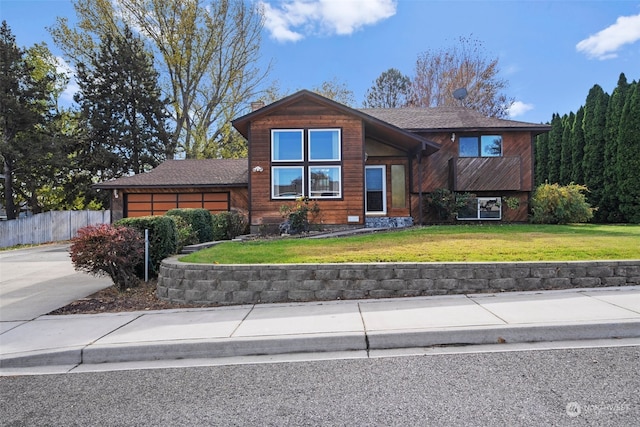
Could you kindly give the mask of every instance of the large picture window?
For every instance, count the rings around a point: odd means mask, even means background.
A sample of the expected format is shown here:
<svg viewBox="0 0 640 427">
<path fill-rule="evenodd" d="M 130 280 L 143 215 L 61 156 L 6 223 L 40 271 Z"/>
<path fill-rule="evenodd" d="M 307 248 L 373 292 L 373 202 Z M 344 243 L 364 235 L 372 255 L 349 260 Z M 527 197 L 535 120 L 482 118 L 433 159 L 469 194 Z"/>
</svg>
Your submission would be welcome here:
<svg viewBox="0 0 640 427">
<path fill-rule="evenodd" d="M 296 198 L 302 196 L 304 193 L 303 178 L 303 167 L 272 167 L 272 198 Z"/>
<path fill-rule="evenodd" d="M 303 161 L 303 130 L 272 130 L 272 161 Z"/>
<path fill-rule="evenodd" d="M 272 165 L 271 169 L 272 199 L 292 199 L 303 196 L 307 196 L 311 198 L 342 198 L 341 129 L 285 129 L 285 130 L 271 130 Z"/>
<path fill-rule="evenodd" d="M 502 156 L 502 137 L 499 135 L 483 135 L 481 136 L 463 136 L 459 138 L 459 157 L 498 157 Z"/>
<path fill-rule="evenodd" d="M 311 129 L 308 131 L 309 137 L 309 161 L 340 161 L 340 130 L 336 129 Z"/>
<path fill-rule="evenodd" d="M 459 211 L 457 217 L 458 220 L 501 220 L 501 197 L 478 197 L 470 200 L 466 207 Z"/>
</svg>

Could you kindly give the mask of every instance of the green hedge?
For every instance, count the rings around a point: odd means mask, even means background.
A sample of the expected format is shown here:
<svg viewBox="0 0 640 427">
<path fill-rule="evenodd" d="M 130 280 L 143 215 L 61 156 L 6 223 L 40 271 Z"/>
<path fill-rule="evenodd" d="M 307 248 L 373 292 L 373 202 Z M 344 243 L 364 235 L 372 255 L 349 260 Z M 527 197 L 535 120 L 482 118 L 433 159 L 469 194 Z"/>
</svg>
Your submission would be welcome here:
<svg viewBox="0 0 640 427">
<path fill-rule="evenodd" d="M 248 227 L 248 222 L 246 216 L 237 211 L 230 211 L 212 215 L 213 227 L 212 226 L 214 240 L 230 240 L 240 235 L 246 234 Z"/>
<path fill-rule="evenodd" d="M 208 210 L 201 208 L 193 208 L 189 209 L 173 209 L 168 211 L 165 215 L 172 216 L 177 216 L 183 218 L 187 223 L 191 225 L 192 230 L 195 231 L 198 237 L 199 243 L 209 242 L 214 240 L 212 215 Z"/>
<path fill-rule="evenodd" d="M 170 216 L 146 216 L 142 217 L 125 218 L 116 222 L 115 225 L 122 225 L 133 228 L 139 231 L 144 235 L 145 228 L 149 230 L 150 273 L 155 276 L 159 270 L 160 263 L 165 258 L 177 252 L 177 234 L 175 221 Z M 138 272 L 144 275 L 143 266 L 140 267 Z"/>
</svg>

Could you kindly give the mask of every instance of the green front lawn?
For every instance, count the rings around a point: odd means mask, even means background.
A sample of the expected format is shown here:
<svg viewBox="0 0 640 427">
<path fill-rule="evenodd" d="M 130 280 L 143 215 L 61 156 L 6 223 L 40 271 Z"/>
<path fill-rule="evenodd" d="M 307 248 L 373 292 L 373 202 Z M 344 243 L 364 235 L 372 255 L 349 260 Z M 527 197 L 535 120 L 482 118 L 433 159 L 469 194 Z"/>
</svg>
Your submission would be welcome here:
<svg viewBox="0 0 640 427">
<path fill-rule="evenodd" d="M 181 258 L 184 262 L 232 264 L 324 263 L 416 262 L 444 262 L 531 261 L 563 261 L 640 259 L 640 225 L 491 225 L 433 226 L 347 237 L 323 239 L 307 239 L 295 238 L 241 242 L 226 242 Z"/>
</svg>

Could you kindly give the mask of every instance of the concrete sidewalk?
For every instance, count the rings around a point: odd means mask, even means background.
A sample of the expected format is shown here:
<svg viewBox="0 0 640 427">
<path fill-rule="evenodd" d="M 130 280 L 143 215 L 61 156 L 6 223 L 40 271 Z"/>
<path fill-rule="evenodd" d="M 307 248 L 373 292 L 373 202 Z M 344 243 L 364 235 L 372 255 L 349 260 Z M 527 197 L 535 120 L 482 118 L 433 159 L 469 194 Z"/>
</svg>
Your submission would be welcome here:
<svg viewBox="0 0 640 427">
<path fill-rule="evenodd" d="M 629 287 L 511 293 L 466 295 L 394 299 L 252 305 L 217 308 L 171 310 L 91 315 L 42 316 L 30 321 L 0 322 L 0 373 L 8 374 L 13 368 L 147 361 L 187 359 L 206 359 L 235 356 L 266 355 L 318 352 L 368 351 L 384 349 L 413 348 L 447 345 L 538 342 L 640 337 L 640 286 Z"/>
</svg>

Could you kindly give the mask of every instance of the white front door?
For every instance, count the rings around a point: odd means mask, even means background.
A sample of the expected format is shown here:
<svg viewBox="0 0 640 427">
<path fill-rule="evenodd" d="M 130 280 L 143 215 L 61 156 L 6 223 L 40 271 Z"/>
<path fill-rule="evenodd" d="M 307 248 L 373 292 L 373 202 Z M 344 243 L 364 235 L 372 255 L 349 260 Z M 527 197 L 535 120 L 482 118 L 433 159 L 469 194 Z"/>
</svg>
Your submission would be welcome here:
<svg viewBox="0 0 640 427">
<path fill-rule="evenodd" d="M 365 208 L 367 214 L 386 214 L 386 174 L 384 165 L 379 165 L 375 166 L 365 166 L 365 188 L 366 198 L 365 196 L 366 210 Z"/>
</svg>

